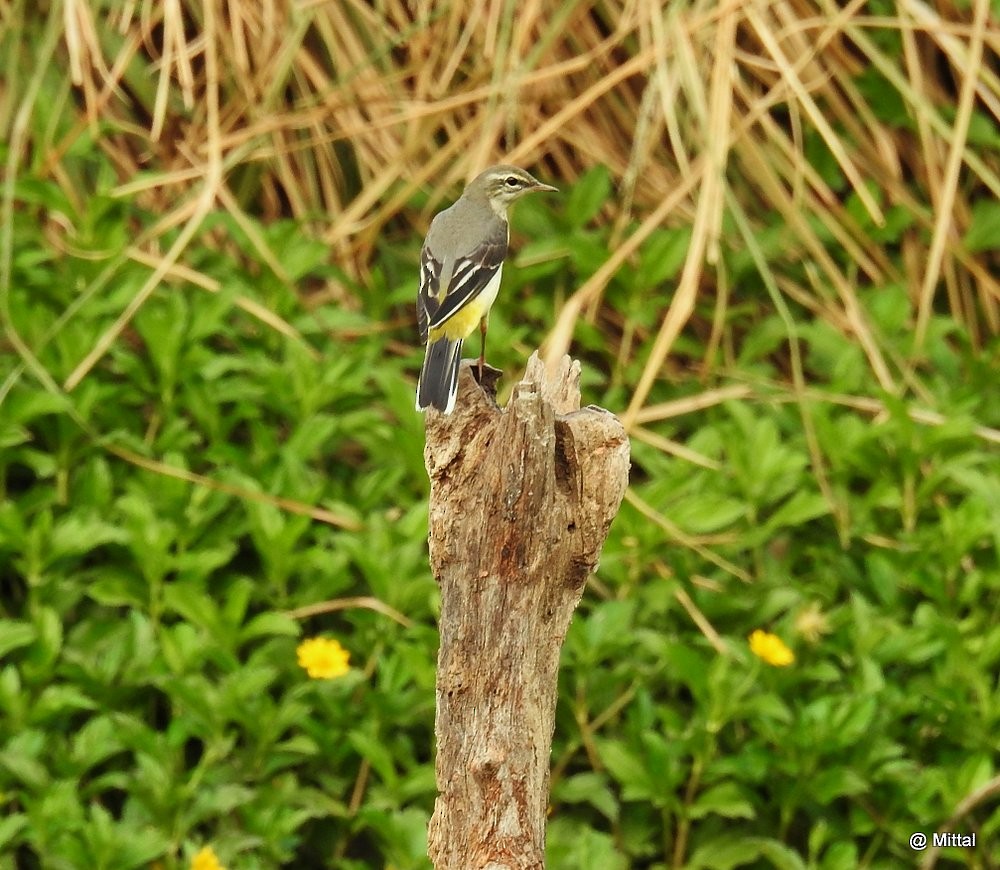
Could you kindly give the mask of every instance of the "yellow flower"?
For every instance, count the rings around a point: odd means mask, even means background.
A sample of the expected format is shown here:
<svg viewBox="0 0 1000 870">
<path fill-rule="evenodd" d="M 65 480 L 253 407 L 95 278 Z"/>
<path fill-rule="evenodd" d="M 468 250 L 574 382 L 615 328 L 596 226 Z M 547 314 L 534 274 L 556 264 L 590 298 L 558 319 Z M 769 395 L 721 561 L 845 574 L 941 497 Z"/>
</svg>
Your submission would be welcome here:
<svg viewBox="0 0 1000 870">
<path fill-rule="evenodd" d="M 298 664 L 306 670 L 309 676 L 314 679 L 332 679 L 343 675 L 348 672 L 349 652 L 342 647 L 338 641 L 317 637 L 303 641 L 297 648 L 297 656 Z"/>
<path fill-rule="evenodd" d="M 777 635 L 758 629 L 749 635 L 749 644 L 752 653 L 765 662 L 773 666 L 782 667 L 792 664 L 795 659 L 794 654 Z"/>
<path fill-rule="evenodd" d="M 225 870 L 224 866 L 221 864 L 213 850 L 210 846 L 205 846 L 195 854 L 191 864 L 191 870 Z"/>
</svg>

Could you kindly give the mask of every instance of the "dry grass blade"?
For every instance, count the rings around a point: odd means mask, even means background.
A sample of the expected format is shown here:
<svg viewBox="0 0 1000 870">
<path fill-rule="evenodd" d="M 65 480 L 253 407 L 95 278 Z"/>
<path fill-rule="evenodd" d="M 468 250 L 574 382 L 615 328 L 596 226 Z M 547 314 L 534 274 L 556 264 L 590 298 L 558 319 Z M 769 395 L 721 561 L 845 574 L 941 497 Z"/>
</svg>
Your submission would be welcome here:
<svg viewBox="0 0 1000 870">
<path fill-rule="evenodd" d="M 936 221 L 923 283 L 921 287 L 914 341 L 915 349 L 919 352 L 925 339 L 936 285 L 941 269 L 947 236 L 952 233 L 953 207 L 957 196 L 962 154 L 965 148 L 978 80 L 978 71 L 982 64 L 983 36 L 989 9 L 989 0 L 975 0 L 975 18 L 969 51 L 968 66 L 962 79 L 957 112 L 942 184 L 942 197 L 938 204 Z"/>
<path fill-rule="evenodd" d="M 105 446 L 108 452 L 127 462 L 157 474 L 180 480 L 247 501 L 270 505 L 291 513 L 309 517 L 317 521 L 348 530 L 358 530 L 362 525 L 354 518 L 288 498 L 266 494 L 246 487 L 235 485 L 151 459 L 119 446 L 110 444 Z"/>
<path fill-rule="evenodd" d="M 747 399 L 753 395 L 753 390 L 745 385 L 732 385 L 710 390 L 669 402 L 646 406 L 636 416 L 636 423 L 641 424 L 668 419 L 707 409 L 723 402 Z"/>
<path fill-rule="evenodd" d="M 414 622 L 394 608 L 379 599 L 369 596 L 355 596 L 331 600 L 308 605 L 286 612 L 291 618 L 301 620 L 312 616 L 358 608 L 368 609 L 386 616 L 406 628 L 412 627 Z"/>
<path fill-rule="evenodd" d="M 731 74 L 737 23 L 736 13 L 730 10 L 723 18 L 717 31 L 705 137 L 709 143 L 708 158 L 698 202 L 691 243 L 675 296 L 665 317 L 624 418 L 626 432 L 632 428 L 637 413 L 645 402 L 654 381 L 661 369 L 671 346 L 692 313 L 707 253 L 713 240 L 718 238 L 724 197 L 732 102 Z"/>
<path fill-rule="evenodd" d="M 821 135 L 847 176 L 856 192 L 877 224 L 884 224 L 884 215 L 867 188 L 846 147 L 832 127 L 825 114 L 819 107 L 798 75 L 798 71 L 781 48 L 777 38 L 761 14 L 752 4 L 747 9 L 747 16 L 756 34 L 761 40 L 780 70 L 783 84 L 789 88 Z M 805 60 L 809 59 L 811 55 L 805 54 Z"/>
<path fill-rule="evenodd" d="M 644 516 L 658 526 L 666 533 L 667 539 L 695 552 L 704 559 L 734 577 L 744 582 L 752 582 L 752 577 L 748 572 L 711 550 L 702 542 L 684 532 L 662 514 L 637 495 L 630 489 L 625 496 L 625 500 L 634 507 Z"/>
<path fill-rule="evenodd" d="M 661 452 L 698 466 L 712 470 L 718 470 L 722 469 L 722 463 L 704 455 L 678 442 L 666 438 L 648 429 L 634 425 L 629 437 L 654 447 Z"/>
</svg>

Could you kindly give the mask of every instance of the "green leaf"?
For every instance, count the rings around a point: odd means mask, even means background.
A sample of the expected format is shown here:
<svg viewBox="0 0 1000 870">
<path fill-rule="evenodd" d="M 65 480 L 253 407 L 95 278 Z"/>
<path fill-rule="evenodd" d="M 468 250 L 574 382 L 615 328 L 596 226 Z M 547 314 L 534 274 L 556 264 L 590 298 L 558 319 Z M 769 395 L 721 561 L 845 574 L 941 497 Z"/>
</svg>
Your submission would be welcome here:
<svg viewBox="0 0 1000 870">
<path fill-rule="evenodd" d="M 28 428 L 5 421 L 0 420 L 0 448 L 5 450 L 31 441 L 31 434 Z"/>
<path fill-rule="evenodd" d="M 831 513 L 829 504 L 823 495 L 817 492 L 800 489 L 796 491 L 771 514 L 764 525 L 770 532 L 781 528 L 803 524 L 818 517 L 827 515 Z"/>
<path fill-rule="evenodd" d="M 214 547 L 205 547 L 190 551 L 177 557 L 175 561 L 175 565 L 177 572 L 185 577 L 200 580 L 209 576 L 218 569 L 230 563 L 236 550 L 236 545 L 232 542 L 228 541 Z"/>
<path fill-rule="evenodd" d="M 629 643 L 629 630 L 633 620 L 635 608 L 634 601 L 611 601 L 598 604 L 587 617 L 583 624 L 587 643 L 593 655 L 599 658 Z"/>
<path fill-rule="evenodd" d="M 969 227 L 964 238 L 964 243 L 969 252 L 978 252 L 1000 249 L 1000 203 L 994 197 L 986 197 L 973 204 Z"/>
<path fill-rule="evenodd" d="M 64 215 L 72 215 L 77 212 L 60 185 L 48 180 L 44 180 L 25 175 L 16 179 L 15 188 L 15 198 L 24 204 L 44 206 L 46 210 Z"/>
<path fill-rule="evenodd" d="M 386 744 L 380 739 L 356 729 L 349 732 L 348 741 L 361 756 L 368 761 L 384 782 L 388 785 L 395 786 L 398 778 L 393 762 L 393 757 Z"/>
<path fill-rule="evenodd" d="M 582 227 L 594 217 L 610 197 L 611 189 L 610 173 L 606 166 L 599 165 L 593 167 L 577 180 L 569 193 L 564 212 L 571 226 Z"/>
<path fill-rule="evenodd" d="M 866 793 L 869 788 L 869 783 L 861 776 L 852 770 L 844 767 L 832 767 L 818 772 L 810 779 L 809 790 L 821 805 L 826 805 L 840 797 L 846 797 Z"/>
<path fill-rule="evenodd" d="M 37 632 L 34 626 L 24 622 L 4 619 L 0 619 L 0 657 L 8 655 L 12 651 L 33 643 L 37 637 Z"/>
<path fill-rule="evenodd" d="M 687 643 L 670 641 L 665 643 L 663 653 L 664 663 L 675 679 L 686 685 L 700 705 L 707 703 L 709 698 L 709 662 L 705 654 Z"/>
<path fill-rule="evenodd" d="M 697 534 L 706 534 L 728 528 L 747 514 L 747 506 L 745 501 L 715 493 L 697 493 L 680 500 L 669 506 L 667 513 L 671 521 L 687 532 Z"/>
<path fill-rule="evenodd" d="M 805 870 L 806 865 L 795 851 L 775 840 L 755 837 L 738 837 L 728 836 L 715 839 L 699 847 L 692 855 L 687 867 L 691 870 L 702 867 L 706 870 L 730 870 L 752 864 L 763 858 L 767 858 L 773 867 L 783 870 Z"/>
<path fill-rule="evenodd" d="M 4 769 L 15 779 L 33 791 L 42 792 L 46 789 L 50 781 L 50 774 L 47 768 L 38 758 L 47 744 L 51 742 L 42 731 L 25 731 L 11 738 L 0 752 L 0 768 Z"/>
<path fill-rule="evenodd" d="M 296 620 L 284 613 L 274 612 L 267 612 L 259 615 L 251 619 L 244 627 L 240 633 L 240 645 L 250 640 L 259 637 L 275 636 L 298 637 L 301 632 L 301 627 Z"/>
<path fill-rule="evenodd" d="M 123 749 L 121 724 L 117 717 L 112 715 L 101 715 L 88 720 L 73 736 L 71 742 L 71 757 L 81 770 L 86 770 L 102 762 Z"/>
<path fill-rule="evenodd" d="M 573 820 L 556 818 L 550 824 L 546 839 L 546 867 L 550 870 L 626 870 L 630 865 L 627 855 L 623 854 L 613 838 L 609 835 Z"/>
<path fill-rule="evenodd" d="M 609 254 L 604 240 L 598 233 L 581 229 L 574 232 L 569 241 L 569 258 L 572 265 L 582 278 L 588 277 L 598 271 L 608 258 Z"/>
<path fill-rule="evenodd" d="M 660 793 L 660 785 L 653 780 L 645 763 L 640 755 L 632 752 L 624 746 L 622 742 L 614 740 L 601 740 L 597 742 L 598 753 L 603 763 L 612 775 L 623 787 L 623 797 L 627 800 L 648 800 Z"/>
<path fill-rule="evenodd" d="M 690 228 L 686 228 L 672 230 L 660 229 L 654 230 L 640 248 L 640 258 L 635 281 L 641 288 L 653 288 L 668 280 L 676 278 L 686 258 L 692 234 Z"/>
<path fill-rule="evenodd" d="M 689 809 L 690 818 L 702 818 L 708 815 L 717 815 L 727 818 L 737 818 L 752 819 L 756 817 L 756 812 L 747 794 L 740 786 L 733 782 L 724 782 L 707 789 L 699 795 Z"/>
<path fill-rule="evenodd" d="M 32 711 L 32 716 L 41 721 L 58 716 L 63 713 L 97 709 L 98 704 L 80 688 L 74 685 L 49 685 L 42 691 Z"/>
<path fill-rule="evenodd" d="M 838 842 L 832 844 L 824 853 L 820 865 L 820 870 L 852 870 L 860 866 L 856 843 Z"/>
<path fill-rule="evenodd" d="M 878 711 L 878 700 L 873 696 L 864 696 L 853 700 L 853 703 L 844 705 L 835 717 L 835 722 L 837 738 L 841 745 L 853 745 L 868 732 Z"/>
<path fill-rule="evenodd" d="M 17 842 L 20 838 L 17 836 L 27 827 L 28 821 L 27 815 L 21 813 L 10 813 L 0 819 L 0 852 L 8 851 L 10 845 Z"/>
<path fill-rule="evenodd" d="M 607 783 L 606 776 L 593 772 L 577 774 L 559 782 L 553 790 L 553 800 L 571 803 L 587 803 L 599 811 L 610 821 L 614 821 L 618 818 L 619 806 Z"/>
<path fill-rule="evenodd" d="M 125 543 L 128 539 L 128 535 L 124 530 L 113 524 L 105 522 L 98 517 L 83 511 L 73 514 L 69 514 L 54 525 L 50 541 L 52 560 L 83 554 L 109 543 Z"/>
<path fill-rule="evenodd" d="M 216 603 L 212 596 L 193 590 L 188 584 L 168 585 L 164 591 L 163 599 L 165 608 L 177 613 L 190 623 L 213 631 L 219 625 L 219 611 Z"/>
<path fill-rule="evenodd" d="M 121 571 L 114 567 L 110 567 L 86 586 L 86 593 L 94 602 L 111 607 L 122 606 L 145 607 L 148 603 L 149 589 L 141 576 L 137 576 L 134 572 Z"/>
</svg>

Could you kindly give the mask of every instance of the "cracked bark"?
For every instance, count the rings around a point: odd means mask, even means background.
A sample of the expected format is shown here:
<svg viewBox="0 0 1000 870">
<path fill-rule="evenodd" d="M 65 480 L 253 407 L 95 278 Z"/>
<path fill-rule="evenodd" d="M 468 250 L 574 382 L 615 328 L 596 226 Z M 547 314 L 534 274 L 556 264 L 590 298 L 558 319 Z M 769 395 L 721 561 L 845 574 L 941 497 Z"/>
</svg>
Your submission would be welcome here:
<svg viewBox="0 0 1000 870">
<path fill-rule="evenodd" d="M 428 833 L 429 854 L 437 870 L 489 870 L 543 868 L 551 741 L 554 727 L 559 653 L 588 576 L 597 568 L 600 552 L 628 482 L 629 444 L 618 418 L 597 407 L 580 408 L 579 363 L 564 359 L 557 375 L 550 380 L 535 353 L 505 409 L 498 409 L 493 398 L 498 371 L 487 369 L 482 389 L 473 378 L 471 364 L 463 362 L 456 408 L 451 416 L 427 412 L 425 462 L 431 482 L 429 533 L 431 567 L 441 589 L 440 645 L 437 679 L 437 798 Z"/>
</svg>

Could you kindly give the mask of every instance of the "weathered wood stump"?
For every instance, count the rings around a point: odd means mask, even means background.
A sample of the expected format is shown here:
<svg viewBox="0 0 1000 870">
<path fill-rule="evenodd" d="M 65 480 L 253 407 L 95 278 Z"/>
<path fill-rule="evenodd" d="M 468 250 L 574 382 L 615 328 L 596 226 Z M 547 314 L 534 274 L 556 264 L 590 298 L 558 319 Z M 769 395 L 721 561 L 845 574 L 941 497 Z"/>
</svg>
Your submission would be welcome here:
<svg viewBox="0 0 1000 870">
<path fill-rule="evenodd" d="M 433 411 L 427 413 L 425 462 L 431 481 L 429 533 L 431 567 L 441 589 L 440 646 L 437 677 L 436 772 L 439 794 L 429 828 L 429 855 L 438 870 L 489 870 L 543 868 L 551 741 L 554 728 L 559 652 L 589 574 L 596 569 L 605 538 L 622 500 L 628 481 L 629 445 L 622 425 L 611 413 L 595 407 L 580 409 L 579 364 L 565 357 L 556 378 L 550 379 L 535 353 L 505 409 L 498 409 L 493 397 L 498 371 L 486 370 L 483 388 L 473 378 L 474 365 L 463 363 L 456 409 L 449 417 Z"/>
</svg>

